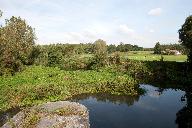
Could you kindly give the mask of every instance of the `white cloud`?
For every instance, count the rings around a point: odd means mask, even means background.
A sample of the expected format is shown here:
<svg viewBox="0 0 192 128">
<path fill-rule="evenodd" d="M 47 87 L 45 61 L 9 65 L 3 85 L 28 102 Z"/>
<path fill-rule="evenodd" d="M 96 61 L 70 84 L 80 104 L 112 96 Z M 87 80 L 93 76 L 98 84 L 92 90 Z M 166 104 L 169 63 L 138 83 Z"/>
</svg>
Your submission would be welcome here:
<svg viewBox="0 0 192 128">
<path fill-rule="evenodd" d="M 158 16 L 162 14 L 163 11 L 162 8 L 153 8 L 155 9 L 151 9 L 148 13 L 148 15 L 154 16 Z"/>
<path fill-rule="evenodd" d="M 119 26 L 119 31 L 125 34 L 132 34 L 136 31 L 135 30 L 130 28 L 125 24 L 123 24 Z"/>
<path fill-rule="evenodd" d="M 41 44 L 44 43 L 45 39 L 48 44 L 53 43 L 59 43 L 57 42 L 64 43 L 82 43 L 93 42 L 99 38 L 105 39 L 105 36 L 101 36 L 103 35 L 102 31 L 104 30 L 104 27 L 101 31 L 100 29 L 86 28 L 81 31 L 68 31 L 64 32 L 60 31 L 56 31 L 46 32 L 42 34 L 43 33 L 39 33 L 39 37 L 40 37 L 37 42 L 37 43 Z M 50 36 L 47 37 L 46 36 L 46 35 L 50 35 Z M 51 36 L 51 35 L 54 35 L 55 36 Z"/>
<path fill-rule="evenodd" d="M 3 16 L 0 20 L 0 24 L 4 23 L 4 19 L 9 19 L 12 15 L 17 16 L 21 16 L 21 18 L 25 19 L 29 25 L 35 28 L 36 35 L 38 39 L 37 43 L 43 44 L 56 43 L 58 42 L 63 43 L 70 43 L 93 42 L 100 38 L 104 40 L 108 43 L 114 43 L 118 44 L 120 42 L 136 44 L 142 46 L 146 47 L 150 47 L 158 41 L 163 42 L 171 42 L 179 40 L 175 28 L 171 30 L 171 26 L 176 25 L 178 26 L 176 21 L 173 25 L 172 19 L 166 19 L 165 23 L 163 19 L 157 20 L 159 21 L 153 23 L 153 18 L 148 20 L 141 15 L 132 15 L 127 8 L 121 8 L 125 10 L 127 15 L 126 18 L 119 9 L 114 12 L 109 11 L 114 5 L 110 6 L 108 2 L 99 2 L 96 0 L 89 2 L 83 1 L 81 0 L 77 2 L 69 1 L 57 0 L 57 2 L 50 0 L 33 0 L 29 2 L 25 2 L 24 0 L 0 0 L 0 7 L 3 12 Z M 154 8 L 145 14 L 144 17 L 146 17 L 146 14 L 150 15 L 155 16 L 161 15 L 165 11 L 161 8 Z M 164 34 L 161 33 L 165 25 L 169 27 L 169 31 Z M 137 14 L 142 14 L 144 13 L 137 13 L 145 10 L 135 10 Z M 169 25 L 171 21 L 172 25 Z M 172 33 L 168 35 L 166 33 Z M 151 25 L 154 23 L 156 25 Z M 107 13 L 110 12 L 110 14 Z M 139 23 L 142 22 L 142 24 Z"/>
</svg>

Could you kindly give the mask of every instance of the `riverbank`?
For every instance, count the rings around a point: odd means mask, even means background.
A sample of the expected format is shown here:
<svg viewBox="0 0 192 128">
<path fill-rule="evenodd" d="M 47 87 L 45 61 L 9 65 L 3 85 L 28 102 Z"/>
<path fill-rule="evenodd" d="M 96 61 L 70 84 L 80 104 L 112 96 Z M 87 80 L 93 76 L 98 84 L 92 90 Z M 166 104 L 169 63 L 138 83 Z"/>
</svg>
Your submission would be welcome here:
<svg viewBox="0 0 192 128">
<path fill-rule="evenodd" d="M 65 99 L 77 94 L 86 93 L 92 93 L 105 92 L 120 95 L 120 94 L 133 96 L 139 94 L 139 88 L 137 83 L 135 79 L 129 75 L 121 72 L 112 72 L 106 69 L 97 70 L 83 70 L 69 71 L 61 70 L 56 67 L 32 66 L 28 66 L 24 71 L 17 73 L 13 76 L 5 76 L 0 77 L 0 111 L 4 111 L 11 108 L 27 106 L 31 106 L 51 101 L 65 100 Z"/>
<path fill-rule="evenodd" d="M 113 64 L 113 60 L 111 60 L 108 66 L 97 68 L 90 70 L 86 69 L 80 69 L 62 70 L 57 67 L 47 67 L 39 65 L 40 66 L 26 66 L 22 72 L 18 72 L 12 76 L 0 76 L 0 112 L 4 112 L 9 109 L 20 107 L 32 106 L 43 103 L 47 102 L 52 101 L 64 100 L 75 95 L 85 93 L 100 93 L 98 92 L 120 95 L 124 95 L 137 96 L 145 91 L 139 88 L 139 83 L 146 83 L 155 85 L 160 86 L 164 85 L 163 89 L 164 88 L 172 88 L 173 83 L 175 88 L 183 88 L 188 87 L 192 80 L 192 73 L 189 73 L 187 63 L 170 62 L 162 61 L 142 61 L 122 60 L 117 64 Z M 169 83 L 166 86 L 167 81 Z M 160 83 L 163 81 L 163 84 Z M 175 86 L 176 84 L 179 86 Z"/>
</svg>

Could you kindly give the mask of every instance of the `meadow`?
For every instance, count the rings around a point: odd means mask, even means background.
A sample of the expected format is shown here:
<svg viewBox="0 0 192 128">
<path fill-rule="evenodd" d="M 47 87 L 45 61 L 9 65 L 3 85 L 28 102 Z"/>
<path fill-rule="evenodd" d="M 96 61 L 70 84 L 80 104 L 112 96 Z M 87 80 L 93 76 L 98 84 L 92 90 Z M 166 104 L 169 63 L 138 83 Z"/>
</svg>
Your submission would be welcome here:
<svg viewBox="0 0 192 128">
<path fill-rule="evenodd" d="M 162 58 L 163 56 L 163 60 L 166 61 L 184 62 L 188 61 L 187 60 L 187 55 L 161 55 L 153 54 L 153 51 L 130 51 L 128 52 L 120 52 L 120 55 L 122 59 L 129 59 L 133 60 L 146 61 L 160 61 Z M 84 54 L 79 56 L 81 57 L 79 58 L 89 58 L 93 57 L 93 54 Z M 113 55 L 113 53 L 111 54 L 109 54 L 109 56 Z"/>
<path fill-rule="evenodd" d="M 160 56 L 162 55 L 153 54 L 153 51 L 132 51 L 125 53 L 121 53 L 121 57 L 122 56 L 126 58 L 134 60 L 147 61 L 161 60 L 162 56 L 163 58 L 163 60 L 166 61 L 170 61 L 183 62 L 187 61 L 187 55 L 164 55 Z"/>
</svg>

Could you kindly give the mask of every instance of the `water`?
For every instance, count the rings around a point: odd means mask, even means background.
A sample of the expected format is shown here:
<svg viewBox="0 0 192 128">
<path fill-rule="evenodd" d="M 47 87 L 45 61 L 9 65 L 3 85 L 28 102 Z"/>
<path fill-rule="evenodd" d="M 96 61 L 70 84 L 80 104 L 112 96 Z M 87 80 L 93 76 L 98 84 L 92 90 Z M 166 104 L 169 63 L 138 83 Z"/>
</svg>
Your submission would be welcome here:
<svg viewBox="0 0 192 128">
<path fill-rule="evenodd" d="M 165 89 L 167 90 L 157 88 L 150 85 L 141 85 L 141 87 L 147 90 L 146 94 L 142 96 L 133 97 L 127 96 L 118 96 L 106 94 L 86 94 L 73 97 L 72 101 L 76 101 L 84 105 L 89 109 L 90 119 L 91 128 L 147 128 L 175 128 L 179 126 L 176 122 L 177 118 L 177 113 L 187 104 L 184 98 L 181 102 L 181 97 L 185 96 L 185 91 L 170 89 Z"/>
</svg>

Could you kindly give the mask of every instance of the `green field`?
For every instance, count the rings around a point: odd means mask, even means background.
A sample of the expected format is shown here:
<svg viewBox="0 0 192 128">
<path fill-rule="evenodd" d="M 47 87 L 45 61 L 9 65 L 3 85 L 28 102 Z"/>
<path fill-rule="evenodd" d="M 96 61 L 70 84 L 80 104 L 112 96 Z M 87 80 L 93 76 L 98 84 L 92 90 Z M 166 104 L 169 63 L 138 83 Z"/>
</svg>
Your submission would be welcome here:
<svg viewBox="0 0 192 128">
<path fill-rule="evenodd" d="M 153 61 L 155 60 L 159 61 L 161 59 L 161 55 L 160 55 L 153 54 L 153 51 L 130 51 L 128 52 L 121 52 L 120 55 L 123 59 L 124 58 L 135 60 L 148 61 Z M 183 62 L 187 61 L 187 55 L 162 55 L 163 56 L 163 60 L 166 61 L 170 61 Z M 88 58 L 93 57 L 93 54 L 84 54 L 80 55 L 80 58 Z M 110 55 L 114 55 L 112 54 L 114 53 L 110 54 Z"/>
<path fill-rule="evenodd" d="M 152 61 L 157 60 L 157 61 L 161 59 L 161 55 L 158 55 L 153 54 L 153 51 L 132 51 L 125 53 L 121 53 L 121 56 L 125 58 L 136 60 L 148 61 Z M 162 55 L 163 56 L 163 60 L 166 61 L 170 61 L 183 62 L 187 61 L 187 56 L 185 55 Z"/>
</svg>

